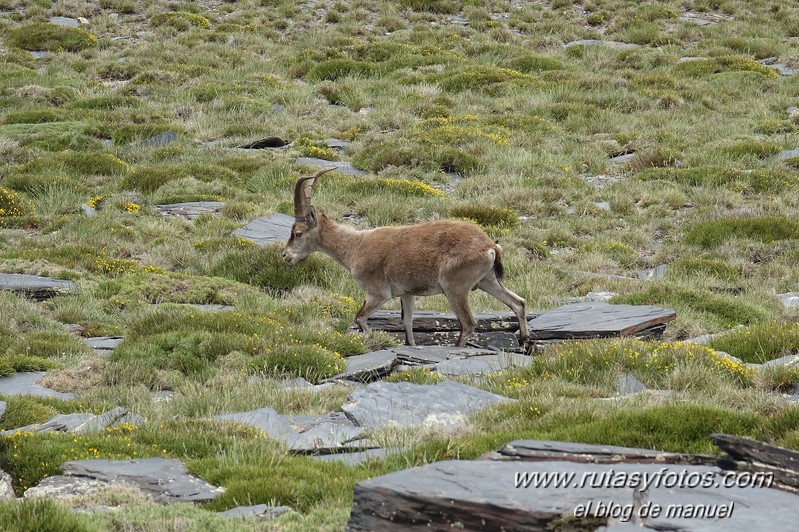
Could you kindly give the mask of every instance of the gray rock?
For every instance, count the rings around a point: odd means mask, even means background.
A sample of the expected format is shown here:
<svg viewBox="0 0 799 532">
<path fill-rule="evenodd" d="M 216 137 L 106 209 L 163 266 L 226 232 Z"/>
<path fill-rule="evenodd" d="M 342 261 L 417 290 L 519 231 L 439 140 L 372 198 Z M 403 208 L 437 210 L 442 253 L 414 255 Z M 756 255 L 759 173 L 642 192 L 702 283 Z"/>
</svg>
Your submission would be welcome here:
<svg viewBox="0 0 799 532">
<path fill-rule="evenodd" d="M 393 383 L 378 381 L 353 392 L 349 397 L 349 401 L 342 406 L 342 410 L 361 427 L 378 428 L 388 425 L 395 425 L 403 427 L 414 426 L 434 426 L 452 430 L 463 425 L 467 416 L 489 405 L 512 401 L 511 399 L 460 383 L 449 381 L 433 385 L 422 385 L 405 382 Z"/>
<path fill-rule="evenodd" d="M 768 163 L 790 159 L 794 158 L 799 157 L 799 147 L 791 150 L 785 150 L 763 160 L 764 163 Z"/>
<path fill-rule="evenodd" d="M 28 498 L 45 497 L 51 499 L 57 499 L 76 496 L 92 494 L 109 485 L 108 482 L 86 477 L 82 477 L 59 475 L 43 478 L 38 485 L 28 489 L 23 493 L 23 497 Z M 125 484 L 119 483 L 115 485 Z"/>
<path fill-rule="evenodd" d="M 331 462 L 340 462 L 351 467 L 361 464 L 371 459 L 381 459 L 387 456 L 401 452 L 401 449 L 393 448 L 376 448 L 372 449 L 366 449 L 361 451 L 345 452 L 317 455 L 313 455 L 312 458 L 320 461 Z"/>
<path fill-rule="evenodd" d="M 333 138 L 323 139 L 323 142 L 327 147 L 340 150 L 350 147 L 352 143 L 348 141 Z"/>
<path fill-rule="evenodd" d="M 794 106 L 790 106 L 786 108 L 786 110 L 787 114 L 791 117 L 793 117 L 799 114 L 799 107 Z"/>
<path fill-rule="evenodd" d="M 565 48 L 570 48 L 576 46 L 604 46 L 616 50 L 622 50 L 639 48 L 643 45 L 632 43 L 628 43 L 608 40 L 584 39 L 569 42 L 564 45 Z"/>
<path fill-rule="evenodd" d="M 771 58 L 762 59 L 757 62 L 761 64 L 777 70 L 781 76 L 791 76 L 799 72 L 799 69 L 788 65 L 777 61 L 779 60 L 775 57 L 769 57 Z"/>
<path fill-rule="evenodd" d="M 778 294 L 778 296 L 781 301 L 786 308 L 799 308 L 799 292 L 787 292 L 789 293 Z"/>
<path fill-rule="evenodd" d="M 241 506 L 217 513 L 218 516 L 227 518 L 242 517 L 256 517 L 260 520 L 264 520 L 273 519 L 285 513 L 293 511 L 289 506 L 271 506 L 264 504 L 249 506 Z"/>
<path fill-rule="evenodd" d="M 606 302 L 613 298 L 613 297 L 617 295 L 615 292 L 603 291 L 598 291 L 596 292 L 592 291 L 584 296 L 586 301 L 597 301 Z"/>
<path fill-rule="evenodd" d="M 264 246 L 277 242 L 285 243 L 291 235 L 291 228 L 294 222 L 294 218 L 285 214 L 279 213 L 266 217 L 257 218 L 245 226 L 235 230 L 231 233 L 236 237 L 243 238 Z"/>
<path fill-rule="evenodd" d="M 50 22 L 56 25 L 77 28 L 79 25 L 79 21 L 76 19 L 67 17 L 59 16 L 49 17 Z"/>
<path fill-rule="evenodd" d="M 379 476 L 356 484 L 353 511 L 347 528 L 352 531 L 442 530 L 446 529 L 485 530 L 489 522 L 491 530 L 537 531 L 561 529 L 564 523 L 570 523 L 569 530 L 593 530 L 601 525 L 618 522 L 602 511 L 611 503 L 620 512 L 635 510 L 638 496 L 630 484 L 636 476 L 654 479 L 657 475 L 698 478 L 721 474 L 716 467 L 691 465 L 635 464 L 588 464 L 559 461 L 525 462 L 522 468 L 518 462 L 476 461 L 443 461 Z M 754 487 L 732 488 L 721 487 L 721 478 L 711 487 L 691 487 L 653 482 L 642 497 L 664 509 L 659 517 L 646 519 L 646 530 L 679 530 L 689 532 L 719 531 L 719 519 L 701 519 L 667 515 L 669 504 L 717 506 L 734 504 L 734 512 L 722 521 L 724 531 L 747 532 L 754 530 L 792 530 L 799 515 L 797 495 L 775 489 Z M 531 481 L 527 488 L 520 472 L 528 478 L 574 473 L 574 479 L 622 478 L 625 482 L 623 487 L 606 487 L 609 482 L 581 485 L 578 479 L 569 487 L 534 487 Z M 585 517 L 575 517 L 575 511 L 584 513 Z"/>
<path fill-rule="evenodd" d="M 329 161 L 321 159 L 309 157 L 301 157 L 296 160 L 296 164 L 301 165 L 309 166 L 320 169 L 334 167 L 336 172 L 352 175 L 360 176 L 367 175 L 368 172 L 355 168 L 351 163 L 343 161 Z"/>
<path fill-rule="evenodd" d="M 799 366 L 799 354 L 791 354 L 784 356 L 764 362 L 761 366 L 764 367 L 773 367 L 782 366 L 788 368 L 796 367 Z"/>
<path fill-rule="evenodd" d="M 568 442 L 545 440 L 514 440 L 502 446 L 495 452 L 490 452 L 480 457 L 487 460 L 542 461 L 560 460 L 572 462 L 597 463 L 650 463 L 673 464 L 715 465 L 716 459 L 715 455 L 694 455 L 656 450 L 607 445 L 588 444 L 577 442 Z"/>
<path fill-rule="evenodd" d="M 97 213 L 96 209 L 92 207 L 87 204 L 83 204 L 80 206 L 82 211 L 85 215 L 89 217 L 93 217 L 97 215 Z"/>
<path fill-rule="evenodd" d="M 615 175 L 606 175 L 602 175 L 586 176 L 582 178 L 586 183 L 602 188 L 606 185 L 619 181 L 622 177 Z"/>
<path fill-rule="evenodd" d="M 453 312 L 444 312 L 421 310 L 414 312 L 413 328 L 415 332 L 430 332 L 453 331 L 460 333 L 461 328 L 460 323 Z M 476 323 L 476 332 L 513 331 L 518 330 L 518 321 L 514 313 L 508 312 L 493 312 L 491 313 L 475 313 Z M 405 332 L 400 311 L 390 310 L 381 310 L 374 313 L 367 321 L 370 328 L 380 330 L 394 332 Z M 537 317 L 537 313 L 527 313 L 527 320 Z"/>
<path fill-rule="evenodd" d="M 158 502 L 166 503 L 179 502 L 198 502 L 212 500 L 224 492 L 223 488 L 213 486 L 201 479 L 189 474 L 183 464 L 179 460 L 162 458 L 146 458 L 135 460 L 107 460 L 103 459 L 70 461 L 61 464 L 61 472 L 68 476 L 86 477 L 113 484 L 122 483 L 136 485 Z"/>
<path fill-rule="evenodd" d="M 39 59 L 44 57 L 48 55 L 50 52 L 46 51 L 29 51 L 30 55 L 35 59 Z"/>
<path fill-rule="evenodd" d="M 612 165 L 620 165 L 628 162 L 633 159 L 637 155 L 634 153 L 628 153 L 619 155 L 610 158 L 609 161 Z"/>
<path fill-rule="evenodd" d="M 5 471 L 0 470 L 0 501 L 11 500 L 15 498 L 15 494 L 13 488 L 12 480 L 10 476 Z"/>
<path fill-rule="evenodd" d="M 76 396 L 72 393 L 62 393 L 36 384 L 36 382 L 44 376 L 46 372 L 41 371 L 39 372 L 20 372 L 4 377 L 0 378 L 0 395 L 6 395 L 17 396 L 21 395 L 44 396 L 54 397 L 62 399 L 70 399 Z"/>
<path fill-rule="evenodd" d="M 452 359 L 435 364 L 434 368 L 436 372 L 447 376 L 486 375 L 495 372 L 514 367 L 523 367 L 530 364 L 532 360 L 530 356 L 509 352 L 500 354 L 476 356 L 463 359 Z"/>
<path fill-rule="evenodd" d="M 722 15 L 708 13 L 686 12 L 679 16 L 679 20 L 704 26 L 717 24 L 729 18 Z"/>
<path fill-rule="evenodd" d="M 175 143 L 178 139 L 178 134 L 173 131 L 166 131 L 155 136 L 141 141 L 136 144 L 137 147 L 150 148 L 154 148 L 163 147 Z"/>
<path fill-rule="evenodd" d="M 638 272 L 637 276 L 641 281 L 656 280 L 663 279 L 668 269 L 668 264 L 660 264 L 654 268 Z"/>
<path fill-rule="evenodd" d="M 345 359 L 346 363 L 346 368 L 340 373 L 324 381 L 332 381 L 342 379 L 346 379 L 364 382 L 370 382 L 390 373 L 397 360 L 397 355 L 393 350 L 386 349 L 372 352 L 361 355 L 350 356 Z"/>
<path fill-rule="evenodd" d="M 653 306 L 643 305 L 612 305 L 602 302 L 588 302 L 566 305 L 546 313 L 528 322 L 531 339 L 563 339 L 629 336 L 674 320 L 677 316 L 674 311 Z"/>
<path fill-rule="evenodd" d="M 100 141 L 105 147 L 109 148 L 113 147 L 113 140 L 111 139 L 100 139 Z"/>
<path fill-rule="evenodd" d="M 278 103 L 273 103 L 272 107 L 275 112 L 280 115 L 286 115 L 287 113 L 287 109 L 282 105 Z"/>
<path fill-rule="evenodd" d="M 647 388 L 644 384 L 634 377 L 627 374 L 623 374 L 619 376 L 617 383 L 617 393 L 620 395 L 628 395 L 638 393 L 646 390 Z"/>
<path fill-rule="evenodd" d="M 7 407 L 7 402 L 5 401 L 0 401 L 0 419 L 2 419 Z"/>
<path fill-rule="evenodd" d="M 363 443 L 356 443 L 361 437 L 362 430 L 357 427 L 341 413 L 335 413 L 322 416 L 283 416 L 271 408 L 267 407 L 252 411 L 213 416 L 213 418 L 222 421 L 233 421 L 251 425 L 262 430 L 270 436 L 286 444 L 290 451 L 301 453 L 322 452 L 328 452 L 344 449 L 352 449 L 364 447 Z"/>
<path fill-rule="evenodd" d="M 296 378 L 280 380 L 278 382 L 281 387 L 285 389 L 303 389 L 312 388 L 315 386 L 302 377 L 296 377 Z"/>
<path fill-rule="evenodd" d="M 609 202 L 607 201 L 599 201 L 597 202 L 593 202 L 594 205 L 598 208 L 605 211 L 611 211 L 611 206 Z"/>
<path fill-rule="evenodd" d="M 94 349 L 95 353 L 101 356 L 107 356 L 125 339 L 120 336 L 114 336 L 112 337 L 98 337 L 86 338 L 85 341 L 88 345 Z"/>
<path fill-rule="evenodd" d="M 194 308 L 202 312 L 215 313 L 219 312 L 228 311 L 234 309 L 235 307 L 231 305 L 217 304 L 207 304 L 189 303 L 184 305 Z"/>
<path fill-rule="evenodd" d="M 169 390 L 160 390 L 156 391 L 151 391 L 150 394 L 152 398 L 154 403 L 167 402 L 171 400 L 174 396 L 174 392 Z"/>
<path fill-rule="evenodd" d="M 520 347 L 518 339 L 516 335 L 512 333 L 504 331 L 496 332 L 478 333 L 470 340 L 469 344 L 496 351 L 500 351 L 508 349 L 516 349 Z"/>
<path fill-rule="evenodd" d="M 42 276 L 22 274 L 4 273 L 0 273 L 0 290 L 7 290 L 20 293 L 32 299 L 39 300 L 48 299 L 57 295 L 70 294 L 75 294 L 79 293 L 78 287 L 72 281 L 66 280 L 59 280 Z"/>
<path fill-rule="evenodd" d="M 202 201 L 198 202 L 187 202 L 171 204 L 163 204 L 154 206 L 163 216 L 177 216 L 185 218 L 192 221 L 203 214 L 210 214 L 217 213 L 225 204 L 221 202 L 209 201 Z"/>
<path fill-rule="evenodd" d="M 240 149 L 276 149 L 284 147 L 292 143 L 291 142 L 277 137 L 271 136 L 243 145 L 237 147 Z"/>
</svg>

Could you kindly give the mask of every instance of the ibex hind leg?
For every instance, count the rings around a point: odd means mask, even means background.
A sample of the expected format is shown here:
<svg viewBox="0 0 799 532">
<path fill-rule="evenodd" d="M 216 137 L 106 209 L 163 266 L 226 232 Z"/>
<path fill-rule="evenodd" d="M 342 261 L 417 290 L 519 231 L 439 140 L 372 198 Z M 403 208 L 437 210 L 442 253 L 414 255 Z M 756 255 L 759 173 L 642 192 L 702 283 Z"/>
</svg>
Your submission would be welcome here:
<svg viewBox="0 0 799 532">
<path fill-rule="evenodd" d="M 368 293 L 366 299 L 357 314 L 355 320 L 356 323 L 364 333 L 371 332 L 366 320 L 390 298 L 390 294 L 385 294 L 381 293 L 377 294 L 373 293 Z"/>
<path fill-rule="evenodd" d="M 452 309 L 461 325 L 461 333 L 456 343 L 456 347 L 463 347 L 475 331 L 477 323 L 471 311 L 468 300 L 469 291 L 461 292 L 444 292 Z"/>
<path fill-rule="evenodd" d="M 414 346 L 415 342 L 413 334 L 413 315 L 415 303 L 415 296 L 407 294 L 401 296 L 402 320 L 406 335 L 406 344 L 410 346 Z"/>
<path fill-rule="evenodd" d="M 529 338 L 525 309 L 526 304 L 525 300 L 502 285 L 492 271 L 478 283 L 477 287 L 507 305 L 516 314 L 519 324 L 519 329 L 520 343 L 524 344 Z"/>
</svg>

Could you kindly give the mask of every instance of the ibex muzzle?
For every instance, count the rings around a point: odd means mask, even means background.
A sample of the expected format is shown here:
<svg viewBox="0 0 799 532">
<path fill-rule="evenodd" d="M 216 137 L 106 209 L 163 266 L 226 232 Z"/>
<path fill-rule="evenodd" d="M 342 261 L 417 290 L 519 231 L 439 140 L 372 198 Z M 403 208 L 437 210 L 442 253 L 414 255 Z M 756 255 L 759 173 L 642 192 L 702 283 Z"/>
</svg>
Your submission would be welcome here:
<svg viewBox="0 0 799 532">
<path fill-rule="evenodd" d="M 476 321 L 468 303 L 469 291 L 480 289 L 490 294 L 512 309 L 519 321 L 520 342 L 525 343 L 528 338 L 524 299 L 502 286 L 503 269 L 500 246 L 491 240 L 481 229 L 467 222 L 442 220 L 406 226 L 357 230 L 352 226 L 334 223 L 323 213 L 310 204 L 310 193 L 317 179 L 332 168 L 318 171 L 314 176 L 298 178 L 295 187 L 295 222 L 282 257 L 288 264 L 295 265 L 315 251 L 325 252 L 350 272 L 358 286 L 367 292 L 367 296 L 355 319 L 362 331 L 368 332 L 367 318 L 392 297 L 400 297 L 407 345 L 414 345 L 412 324 L 415 296 L 442 294 L 446 296 L 461 325 L 461 332 L 456 345 L 463 346 L 476 329 Z"/>
</svg>

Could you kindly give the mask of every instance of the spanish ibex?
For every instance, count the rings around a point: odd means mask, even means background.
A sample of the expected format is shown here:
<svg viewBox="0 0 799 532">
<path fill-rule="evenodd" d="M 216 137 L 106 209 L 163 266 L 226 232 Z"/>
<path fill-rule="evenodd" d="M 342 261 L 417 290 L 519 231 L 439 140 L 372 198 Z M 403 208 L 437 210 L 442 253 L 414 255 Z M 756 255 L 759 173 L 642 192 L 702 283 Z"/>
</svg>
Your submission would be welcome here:
<svg viewBox="0 0 799 532">
<path fill-rule="evenodd" d="M 391 298 L 399 296 L 401 300 L 402 320 L 408 345 L 415 345 L 412 326 L 415 297 L 444 293 L 461 325 L 461 332 L 456 345 L 463 346 L 476 329 L 476 321 L 468 303 L 469 292 L 478 288 L 490 294 L 512 309 L 519 321 L 520 340 L 523 344 L 528 337 L 525 309 L 525 300 L 502 285 L 503 269 L 500 246 L 493 241 L 479 228 L 469 222 L 444 220 L 397 227 L 383 227 L 367 230 L 357 230 L 352 226 L 335 223 L 310 204 L 310 194 L 319 176 L 335 168 L 328 168 L 308 177 L 300 177 L 295 184 L 295 221 L 282 257 L 288 264 L 295 265 L 317 250 L 326 253 L 348 270 L 356 282 L 368 294 L 355 319 L 362 331 L 369 332 L 367 320 L 378 308 Z"/>
</svg>

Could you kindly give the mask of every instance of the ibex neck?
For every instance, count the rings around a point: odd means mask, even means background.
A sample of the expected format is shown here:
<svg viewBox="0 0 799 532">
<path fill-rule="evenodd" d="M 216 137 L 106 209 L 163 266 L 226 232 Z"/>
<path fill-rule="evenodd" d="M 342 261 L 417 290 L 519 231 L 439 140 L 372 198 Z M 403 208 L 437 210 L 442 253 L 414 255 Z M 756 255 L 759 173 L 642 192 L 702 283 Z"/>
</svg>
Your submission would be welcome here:
<svg viewBox="0 0 799 532">
<path fill-rule="evenodd" d="M 320 238 L 319 243 L 322 251 L 332 257 L 349 271 L 351 271 L 352 260 L 353 256 L 357 251 L 361 237 L 361 233 L 352 226 L 334 223 L 325 216 L 319 217 L 320 227 Z"/>
</svg>

